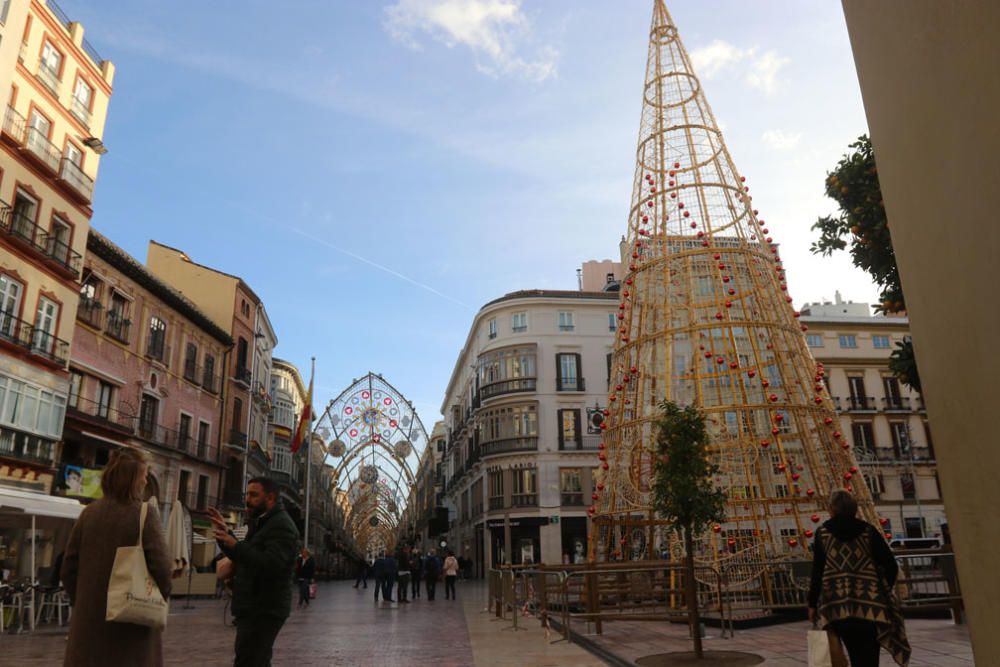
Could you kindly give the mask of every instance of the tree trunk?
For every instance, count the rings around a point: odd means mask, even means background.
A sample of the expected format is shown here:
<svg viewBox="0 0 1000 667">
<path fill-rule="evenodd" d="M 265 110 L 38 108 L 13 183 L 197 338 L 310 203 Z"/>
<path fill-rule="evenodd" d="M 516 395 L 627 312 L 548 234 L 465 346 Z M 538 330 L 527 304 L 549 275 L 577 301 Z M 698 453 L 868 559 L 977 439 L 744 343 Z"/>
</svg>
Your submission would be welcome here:
<svg viewBox="0 0 1000 667">
<path fill-rule="evenodd" d="M 693 638 L 696 657 L 701 660 L 703 656 L 702 638 L 700 631 L 700 619 L 698 610 L 697 589 L 693 551 L 693 537 L 689 526 L 685 530 L 685 564 L 686 596 L 688 604 L 690 630 Z"/>
</svg>

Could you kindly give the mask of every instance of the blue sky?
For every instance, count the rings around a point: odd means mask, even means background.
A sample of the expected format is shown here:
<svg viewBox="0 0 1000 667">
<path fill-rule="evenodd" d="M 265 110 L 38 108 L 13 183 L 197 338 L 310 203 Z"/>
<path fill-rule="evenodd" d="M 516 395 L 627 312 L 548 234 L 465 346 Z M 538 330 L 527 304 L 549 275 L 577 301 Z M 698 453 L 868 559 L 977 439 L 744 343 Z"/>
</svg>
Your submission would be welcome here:
<svg viewBox="0 0 1000 667">
<path fill-rule="evenodd" d="M 437 417 L 447 381 L 476 310 L 484 303 L 516 288 L 575 288 L 575 269 L 585 260 L 613 257 L 626 226 L 652 2 L 648 0 L 290 0 L 278 4 L 261 0 L 162 3 L 150 0 L 60 0 L 64 10 L 86 27 L 88 40 L 117 67 L 93 218 L 94 226 L 141 260 L 150 238 L 185 250 L 196 261 L 242 275 L 263 298 L 280 340 L 276 353 L 308 372 L 309 356 L 317 356 L 317 400 L 321 405 L 370 370 L 381 373 L 413 401 L 429 429 Z M 815 217 L 834 211 L 822 192 L 824 174 L 867 127 L 841 8 L 834 2 L 674 0 L 667 5 L 693 58 L 728 145 L 782 251 L 795 304 L 831 297 L 837 289 L 854 301 L 874 301 L 877 291 L 845 256 L 825 261 L 808 253 Z"/>
</svg>

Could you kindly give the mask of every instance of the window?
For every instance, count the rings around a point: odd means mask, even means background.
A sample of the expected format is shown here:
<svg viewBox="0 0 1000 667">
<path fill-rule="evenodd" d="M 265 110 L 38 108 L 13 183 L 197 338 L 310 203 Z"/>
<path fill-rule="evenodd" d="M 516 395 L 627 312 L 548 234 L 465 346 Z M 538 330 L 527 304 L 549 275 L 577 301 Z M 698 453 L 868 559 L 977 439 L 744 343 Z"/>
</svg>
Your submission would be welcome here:
<svg viewBox="0 0 1000 667">
<path fill-rule="evenodd" d="M 864 476 L 874 500 L 879 500 L 885 492 L 885 485 L 883 473 L 866 472 Z"/>
<path fill-rule="evenodd" d="M 75 409 L 78 405 L 79 399 L 83 386 L 83 376 L 81 373 L 70 370 L 70 377 L 69 394 L 67 400 L 67 405 Z"/>
<path fill-rule="evenodd" d="M 49 42 L 45 40 L 38 66 L 37 77 L 53 94 L 57 94 L 60 77 L 63 55 Z"/>
<path fill-rule="evenodd" d="M 839 346 L 842 348 L 857 348 L 856 335 L 851 335 L 841 334 L 838 336 L 839 342 Z"/>
<path fill-rule="evenodd" d="M 518 312 L 511 315 L 511 326 L 513 332 L 527 332 L 527 312 Z"/>
<path fill-rule="evenodd" d="M 581 468 L 560 468 L 560 477 L 561 505 L 566 506 L 581 506 L 584 504 L 582 487 Z"/>
<path fill-rule="evenodd" d="M 930 426 L 928 421 L 924 420 L 923 425 L 924 433 L 928 451 L 928 455 L 931 460 L 935 459 L 934 447 L 932 437 Z"/>
<path fill-rule="evenodd" d="M 900 481 L 902 493 L 904 499 L 916 499 L 916 487 L 914 477 L 909 472 L 905 472 L 900 475 Z"/>
<path fill-rule="evenodd" d="M 11 0 L 0 0 L 0 24 L 6 23 L 11 2 Z"/>
<path fill-rule="evenodd" d="M 852 430 L 853 442 L 855 448 L 875 453 L 875 443 L 873 433 L 872 422 L 853 422 L 851 426 Z"/>
<path fill-rule="evenodd" d="M 564 409 L 558 411 L 559 433 L 559 449 L 577 450 L 582 449 L 580 421 L 580 410 L 576 409 Z"/>
<path fill-rule="evenodd" d="M 889 338 L 887 335 L 872 335 L 873 344 L 874 348 L 879 349 L 887 349 L 890 347 Z"/>
<path fill-rule="evenodd" d="M 182 501 L 183 503 L 188 504 L 189 500 L 188 496 L 190 484 L 190 472 L 186 470 L 181 470 L 180 473 L 178 487 L 178 499 Z"/>
<path fill-rule="evenodd" d="M 488 477 L 489 509 L 502 509 L 504 506 L 504 471 L 500 470 L 489 471 Z"/>
<path fill-rule="evenodd" d="M 143 393 L 141 400 L 140 407 L 139 432 L 141 437 L 148 439 L 154 438 L 157 424 L 159 401 L 155 398 Z"/>
<path fill-rule="evenodd" d="M 612 312 L 613 313 L 608 313 L 608 328 L 610 332 L 616 332 L 617 321 L 616 314 Z"/>
<path fill-rule="evenodd" d="M 197 455 L 201 458 L 207 458 L 209 449 L 210 430 L 211 426 L 208 422 L 203 421 L 199 421 L 198 432 L 198 450 Z"/>
<path fill-rule="evenodd" d="M 478 371 L 478 380 L 481 396 L 484 400 L 502 394 L 520 391 L 533 391 L 536 387 L 536 353 L 534 347 L 518 347 L 487 352 L 479 358 Z"/>
<path fill-rule="evenodd" d="M 214 370 L 215 360 L 214 356 L 206 353 L 204 357 L 204 363 L 202 383 L 203 387 L 210 391 L 214 392 L 217 391 L 215 384 L 215 374 Z"/>
<path fill-rule="evenodd" d="M 147 342 L 147 348 L 146 355 L 160 361 L 164 360 L 165 353 L 166 323 L 156 316 L 151 316 L 149 326 L 149 336 Z"/>
<path fill-rule="evenodd" d="M 561 353 L 556 355 L 557 371 L 557 391 L 584 391 L 584 383 L 580 373 L 581 369 L 581 355 L 573 353 Z"/>
<path fill-rule="evenodd" d="M 114 386 L 109 383 L 103 381 L 99 381 L 98 385 L 96 412 L 98 417 L 105 419 L 110 419 L 110 415 L 113 398 Z"/>
<path fill-rule="evenodd" d="M 538 427 L 537 410 L 534 404 L 527 405 L 514 405 L 484 410 L 479 413 L 481 443 L 484 455 L 515 449 L 534 449 L 537 445 Z"/>
<path fill-rule="evenodd" d="M 94 91 L 92 87 L 82 78 L 77 78 L 74 88 L 70 109 L 71 113 L 82 123 L 86 126 L 90 125 L 91 107 Z"/>
<path fill-rule="evenodd" d="M 83 153 L 74 143 L 67 141 L 64 153 L 64 157 L 78 168 L 82 169 L 83 157 Z"/>
<path fill-rule="evenodd" d="M 488 323 L 489 334 L 488 335 L 489 339 L 495 339 L 497 336 L 497 327 L 496 318 L 491 318 Z"/>
<path fill-rule="evenodd" d="M 511 503 L 513 507 L 529 506 L 537 505 L 537 475 L 536 468 L 517 468 L 512 470 L 512 488 Z"/>
<path fill-rule="evenodd" d="M 55 330 L 59 314 L 59 305 L 51 300 L 44 297 L 39 297 L 38 305 L 32 337 L 32 350 L 50 357 L 55 353 Z"/>
<path fill-rule="evenodd" d="M 107 317 L 106 332 L 112 337 L 124 343 L 129 343 L 129 338 L 130 322 L 129 318 L 130 302 L 125 296 L 115 291 L 112 293 Z"/>
<path fill-rule="evenodd" d="M 807 340 L 807 346 L 815 348 L 823 347 L 823 336 L 820 334 L 807 334 L 806 338 Z"/>
<path fill-rule="evenodd" d="M 234 398 L 232 417 L 232 429 L 235 435 L 237 433 L 242 433 L 243 423 L 242 417 L 243 401 L 239 398 Z M 243 443 L 234 443 L 238 445 Z"/>
<path fill-rule="evenodd" d="M 192 382 L 197 382 L 197 368 L 198 348 L 196 344 L 188 342 L 185 349 L 184 378 Z"/>
<path fill-rule="evenodd" d="M 0 338 L 11 340 L 16 340 L 19 333 L 16 319 L 19 315 L 20 301 L 23 290 L 22 285 L 5 274 L 0 274 Z"/>
<path fill-rule="evenodd" d="M 26 140 L 27 148 L 37 155 L 46 158 L 47 164 L 51 159 L 52 148 L 49 139 L 51 127 L 51 121 L 40 113 L 37 109 L 33 109 L 30 115 Z M 54 159 L 58 164 L 58 153 Z"/>
<path fill-rule="evenodd" d="M 247 369 L 248 365 L 248 359 L 249 353 L 248 342 L 244 337 L 239 337 L 237 344 L 237 352 L 236 359 L 238 370 Z"/>
<path fill-rule="evenodd" d="M 0 423 L 25 431 L 55 438 L 61 437 L 66 405 L 66 397 L 26 383 L 14 378 L 0 374 Z M 50 447 L 52 443 L 46 443 L 44 456 L 51 458 Z M 36 451 L 40 452 L 44 444 L 32 441 Z M 0 450 L 4 449 L 5 443 L 0 440 Z"/>
<path fill-rule="evenodd" d="M 567 311 L 560 311 L 558 315 L 559 321 L 559 330 L 563 332 L 569 332 L 574 330 L 574 313 Z"/>
<path fill-rule="evenodd" d="M 190 415 L 181 413 L 179 418 L 177 438 L 177 445 L 179 450 L 186 452 L 191 438 L 192 418 Z"/>
<path fill-rule="evenodd" d="M 9 232 L 13 235 L 30 243 L 35 242 L 35 222 L 38 206 L 36 201 L 18 189 L 15 193 L 14 203 L 12 209 Z"/>
<path fill-rule="evenodd" d="M 907 429 L 905 422 L 889 422 L 890 430 L 892 436 L 893 448 L 895 454 L 897 458 L 908 457 L 910 444 Z"/>
<path fill-rule="evenodd" d="M 865 410 L 872 409 L 867 398 L 863 376 L 848 376 L 849 398 L 850 408 L 854 410 Z"/>
<path fill-rule="evenodd" d="M 70 248 L 71 227 L 65 222 L 54 216 L 51 226 L 46 247 L 46 253 L 51 257 L 65 266 L 69 266 L 70 262 L 69 258 Z"/>
<path fill-rule="evenodd" d="M 208 496 L 209 480 L 208 476 L 203 475 L 199 475 L 197 495 L 197 509 L 205 509 Z"/>
</svg>

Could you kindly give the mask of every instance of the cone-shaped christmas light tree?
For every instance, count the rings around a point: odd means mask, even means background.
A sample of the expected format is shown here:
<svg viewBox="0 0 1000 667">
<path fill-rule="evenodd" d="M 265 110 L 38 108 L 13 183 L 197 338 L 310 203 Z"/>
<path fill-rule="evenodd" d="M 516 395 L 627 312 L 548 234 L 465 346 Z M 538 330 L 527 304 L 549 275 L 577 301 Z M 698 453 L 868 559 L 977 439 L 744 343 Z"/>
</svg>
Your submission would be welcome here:
<svg viewBox="0 0 1000 667">
<path fill-rule="evenodd" d="M 679 557 L 678 541 L 651 509 L 654 440 L 652 424 L 664 399 L 704 410 L 712 436 L 711 455 L 721 470 L 715 481 L 727 494 L 727 521 L 711 528 L 696 546 L 701 563 L 756 569 L 778 557 L 803 557 L 830 491 L 844 487 L 856 494 L 864 519 L 876 520 L 870 494 L 839 426 L 820 365 L 813 360 L 787 288 L 780 255 L 732 159 L 663 0 L 654 0 L 633 191 L 624 258 L 629 267 L 622 284 L 601 460 L 593 507 L 592 556 L 598 560 L 660 557 L 667 548 Z"/>
</svg>

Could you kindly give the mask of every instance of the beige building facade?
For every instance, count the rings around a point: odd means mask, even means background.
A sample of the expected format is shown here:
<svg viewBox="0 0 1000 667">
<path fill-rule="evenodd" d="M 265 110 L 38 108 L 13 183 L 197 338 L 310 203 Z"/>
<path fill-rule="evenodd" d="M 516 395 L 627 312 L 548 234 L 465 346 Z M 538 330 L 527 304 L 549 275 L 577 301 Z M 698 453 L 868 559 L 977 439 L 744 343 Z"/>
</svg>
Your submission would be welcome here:
<svg viewBox="0 0 1000 667">
<path fill-rule="evenodd" d="M 0 3 L 0 82 L 6 98 L 0 130 L 0 485 L 44 494 L 52 490 L 68 392 L 68 363 L 92 211 L 91 204 L 102 146 L 101 142 L 115 69 L 83 39 L 83 26 L 68 19 L 56 5 L 25 0 Z"/>
<path fill-rule="evenodd" d="M 477 314 L 455 366 L 442 407 L 448 437 L 441 468 L 451 520 L 447 541 L 456 552 L 471 560 L 478 575 L 497 563 L 557 563 L 581 560 L 585 551 L 589 525 L 586 509 L 594 490 L 593 476 L 598 464 L 599 422 L 607 397 L 609 360 L 618 311 L 618 291 L 597 292 L 528 290 L 508 294 L 487 304 Z"/>
<path fill-rule="evenodd" d="M 938 478 L 933 438 L 922 396 L 899 381 L 889 368 L 889 358 L 896 345 L 910 336 L 908 318 L 871 316 L 867 304 L 845 303 L 838 298 L 836 302 L 807 304 L 802 309 L 801 321 L 808 326 L 807 342 L 815 359 L 824 364 L 829 392 L 840 417 L 841 426 L 865 472 L 880 517 L 887 520 L 885 528 L 895 541 L 907 538 L 942 538 L 943 526 L 947 521 Z"/>
</svg>

